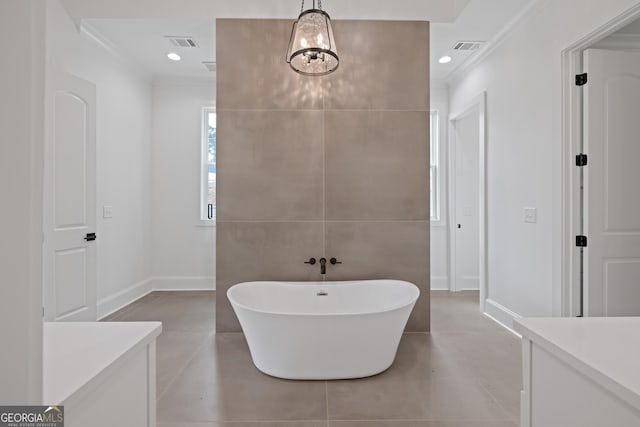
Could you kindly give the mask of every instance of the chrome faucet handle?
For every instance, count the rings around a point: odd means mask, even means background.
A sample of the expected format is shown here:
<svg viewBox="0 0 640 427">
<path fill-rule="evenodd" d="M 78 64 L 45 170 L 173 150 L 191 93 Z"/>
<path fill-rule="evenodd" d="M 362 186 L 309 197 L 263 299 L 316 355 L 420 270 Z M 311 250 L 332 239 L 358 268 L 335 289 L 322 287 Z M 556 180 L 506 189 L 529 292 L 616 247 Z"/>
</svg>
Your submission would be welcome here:
<svg viewBox="0 0 640 427">
<path fill-rule="evenodd" d="M 306 264 L 314 265 L 316 263 L 316 259 L 312 257 L 313 258 L 311 258 L 307 261 L 303 262 Z"/>
<path fill-rule="evenodd" d="M 334 257 L 333 256 L 330 260 L 330 263 L 333 265 L 338 264 L 342 264 L 342 262 L 336 261 L 338 260 Z"/>
</svg>

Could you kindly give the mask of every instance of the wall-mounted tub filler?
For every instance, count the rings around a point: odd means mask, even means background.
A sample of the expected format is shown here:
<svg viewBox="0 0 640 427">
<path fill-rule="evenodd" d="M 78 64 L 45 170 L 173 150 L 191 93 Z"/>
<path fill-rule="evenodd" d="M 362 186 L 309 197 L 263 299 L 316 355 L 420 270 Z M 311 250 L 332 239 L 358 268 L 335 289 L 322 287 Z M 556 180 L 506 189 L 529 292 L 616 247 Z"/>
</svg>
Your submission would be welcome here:
<svg viewBox="0 0 640 427">
<path fill-rule="evenodd" d="M 325 380 L 359 378 L 375 375 L 388 369 L 393 363 L 404 327 L 419 295 L 419 289 L 412 283 L 395 280 L 369 280 L 349 282 L 249 282 L 234 285 L 228 290 L 227 294 L 245 334 L 254 364 L 263 373 L 279 378 L 303 380 Z"/>
<path fill-rule="evenodd" d="M 327 259 L 323 257 L 321 258 L 320 258 L 318 262 L 320 263 L 321 269 L 321 274 L 326 274 L 326 267 Z M 338 261 L 335 257 L 331 257 L 329 261 L 331 265 L 342 264 L 342 262 Z M 316 260 L 316 259 L 312 257 L 307 261 L 303 262 L 306 264 L 315 265 L 317 261 Z"/>
</svg>

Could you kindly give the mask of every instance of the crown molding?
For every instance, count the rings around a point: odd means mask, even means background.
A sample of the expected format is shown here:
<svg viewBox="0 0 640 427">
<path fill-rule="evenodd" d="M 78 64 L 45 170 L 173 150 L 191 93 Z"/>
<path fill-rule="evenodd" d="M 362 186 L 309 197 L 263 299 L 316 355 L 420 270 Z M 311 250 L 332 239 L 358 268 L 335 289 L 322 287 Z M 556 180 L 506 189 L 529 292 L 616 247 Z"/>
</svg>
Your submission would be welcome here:
<svg viewBox="0 0 640 427">
<path fill-rule="evenodd" d="M 121 50 L 109 39 L 93 26 L 85 20 L 81 22 L 79 30 L 81 34 L 85 35 L 88 38 L 108 52 L 112 55 L 120 59 L 125 60 L 129 60 Z"/>
<path fill-rule="evenodd" d="M 153 74 L 146 69 L 132 57 L 124 52 L 113 42 L 85 20 L 82 20 L 80 27 L 80 34 L 84 36 L 98 46 L 115 58 L 123 62 L 137 72 L 142 74 L 149 78 L 151 78 Z"/>
</svg>

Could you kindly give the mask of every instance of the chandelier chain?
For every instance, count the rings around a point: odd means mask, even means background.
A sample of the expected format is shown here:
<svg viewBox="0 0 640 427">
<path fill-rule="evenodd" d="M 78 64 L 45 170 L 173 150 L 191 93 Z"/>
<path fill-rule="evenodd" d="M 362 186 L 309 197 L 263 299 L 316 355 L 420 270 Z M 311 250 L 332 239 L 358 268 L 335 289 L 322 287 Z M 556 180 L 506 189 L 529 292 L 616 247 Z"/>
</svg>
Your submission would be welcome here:
<svg viewBox="0 0 640 427">
<path fill-rule="evenodd" d="M 300 12 L 301 14 L 304 10 L 304 8 L 305 0 L 302 0 L 301 3 L 301 8 Z M 322 0 L 318 0 L 318 9 L 321 10 L 322 10 Z M 313 1 L 313 8 L 315 8 L 315 0 L 311 0 Z"/>
</svg>

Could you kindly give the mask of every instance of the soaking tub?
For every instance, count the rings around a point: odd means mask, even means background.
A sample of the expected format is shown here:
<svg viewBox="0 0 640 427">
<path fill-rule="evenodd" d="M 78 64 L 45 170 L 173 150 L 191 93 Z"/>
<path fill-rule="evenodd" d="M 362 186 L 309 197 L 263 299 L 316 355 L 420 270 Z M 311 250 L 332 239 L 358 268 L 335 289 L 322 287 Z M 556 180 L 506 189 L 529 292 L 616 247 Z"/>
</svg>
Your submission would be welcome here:
<svg viewBox="0 0 640 427">
<path fill-rule="evenodd" d="M 412 283 L 394 280 L 368 280 L 348 282 L 249 282 L 234 285 L 228 290 L 227 294 L 244 332 L 255 366 L 265 374 L 279 378 L 317 380 L 359 378 L 375 375 L 389 368 L 394 360 L 402 333 L 419 294 L 418 288 Z"/>
</svg>

